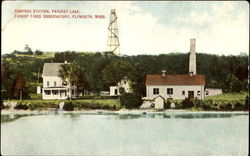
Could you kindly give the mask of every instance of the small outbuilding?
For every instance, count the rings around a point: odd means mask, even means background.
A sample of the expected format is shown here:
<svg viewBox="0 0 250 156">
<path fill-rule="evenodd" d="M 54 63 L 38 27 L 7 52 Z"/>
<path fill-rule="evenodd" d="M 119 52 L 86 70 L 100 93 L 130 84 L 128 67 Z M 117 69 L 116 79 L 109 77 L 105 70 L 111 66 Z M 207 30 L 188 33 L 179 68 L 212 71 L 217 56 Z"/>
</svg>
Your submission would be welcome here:
<svg viewBox="0 0 250 156">
<path fill-rule="evenodd" d="M 155 97 L 154 99 L 154 103 L 155 109 L 164 109 L 164 105 L 165 101 L 164 97 L 163 97 L 159 95 L 160 96 Z"/>
</svg>

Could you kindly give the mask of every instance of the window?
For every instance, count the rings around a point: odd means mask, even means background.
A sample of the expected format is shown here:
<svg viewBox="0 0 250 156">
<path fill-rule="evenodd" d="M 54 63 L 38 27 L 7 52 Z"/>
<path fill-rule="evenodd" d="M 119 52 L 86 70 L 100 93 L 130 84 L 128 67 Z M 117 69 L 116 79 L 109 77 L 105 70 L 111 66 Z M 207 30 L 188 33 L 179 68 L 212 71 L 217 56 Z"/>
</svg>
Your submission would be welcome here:
<svg viewBox="0 0 250 156">
<path fill-rule="evenodd" d="M 56 81 L 54 81 L 54 86 L 56 86 Z"/>
<path fill-rule="evenodd" d="M 197 96 L 200 96 L 200 91 L 197 91 Z"/>
<path fill-rule="evenodd" d="M 153 94 L 159 94 L 159 88 L 153 88 Z"/>
<path fill-rule="evenodd" d="M 182 95 L 185 95 L 185 91 L 182 91 Z"/>
<path fill-rule="evenodd" d="M 52 90 L 52 94 L 55 95 L 59 94 L 58 93 L 58 90 Z"/>
<path fill-rule="evenodd" d="M 67 86 L 67 82 L 65 81 L 63 81 L 62 84 L 63 86 Z"/>
<path fill-rule="evenodd" d="M 206 91 L 206 95 L 209 95 L 209 91 Z"/>
<path fill-rule="evenodd" d="M 51 91 L 49 90 L 44 90 L 45 95 L 50 95 L 51 93 Z"/>
<path fill-rule="evenodd" d="M 167 94 L 173 94 L 173 88 L 167 88 Z"/>
<path fill-rule="evenodd" d="M 49 81 L 47 81 L 47 86 L 49 86 Z"/>
</svg>

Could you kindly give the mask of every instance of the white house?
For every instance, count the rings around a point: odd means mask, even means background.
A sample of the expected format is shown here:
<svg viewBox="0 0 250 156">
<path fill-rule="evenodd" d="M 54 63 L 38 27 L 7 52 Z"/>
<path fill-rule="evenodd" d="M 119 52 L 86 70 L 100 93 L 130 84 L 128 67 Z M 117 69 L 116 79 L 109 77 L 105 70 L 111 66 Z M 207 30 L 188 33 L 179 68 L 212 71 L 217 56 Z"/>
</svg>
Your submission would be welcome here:
<svg viewBox="0 0 250 156">
<path fill-rule="evenodd" d="M 110 86 L 110 95 L 114 96 L 115 95 L 120 95 L 119 88 L 122 88 L 120 87 L 124 88 L 125 92 L 128 93 L 132 92 L 131 88 L 130 84 L 131 86 L 131 81 L 129 80 L 125 77 L 124 79 L 123 79 L 119 82 L 118 82 L 117 86 Z"/>
<path fill-rule="evenodd" d="M 165 99 L 179 99 L 192 98 L 203 99 L 204 97 L 205 76 L 204 75 L 196 74 L 196 62 L 195 43 L 195 39 L 191 39 L 190 42 L 190 46 L 189 67 L 189 74 L 177 75 L 165 75 L 166 71 L 164 70 L 163 69 L 162 74 L 158 75 L 147 75 L 146 78 L 146 95 L 147 99 L 153 99 L 158 96 L 160 95 L 161 96 Z"/>
<path fill-rule="evenodd" d="M 63 78 L 59 77 L 59 70 L 61 69 L 61 65 L 65 63 L 45 63 L 43 69 L 43 70 L 42 76 L 43 80 L 42 99 L 65 99 L 69 98 L 69 83 L 61 79 Z M 73 86 L 72 89 L 72 97 L 75 97 L 76 95 L 76 86 Z"/>
<path fill-rule="evenodd" d="M 153 99 L 159 95 L 166 99 L 178 99 L 193 98 L 202 99 L 204 98 L 204 94 L 205 76 L 203 75 L 187 75 L 189 74 L 183 75 L 165 75 L 164 73 L 161 75 L 147 75 L 146 78 L 146 93 L 147 99 Z"/>
</svg>

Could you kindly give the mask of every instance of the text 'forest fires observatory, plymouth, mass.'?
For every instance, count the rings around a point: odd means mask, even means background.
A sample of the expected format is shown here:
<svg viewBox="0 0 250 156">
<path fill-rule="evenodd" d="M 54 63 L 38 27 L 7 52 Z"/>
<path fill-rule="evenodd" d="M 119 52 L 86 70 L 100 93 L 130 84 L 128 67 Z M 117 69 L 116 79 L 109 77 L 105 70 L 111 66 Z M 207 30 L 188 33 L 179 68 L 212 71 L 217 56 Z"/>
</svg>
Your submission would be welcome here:
<svg viewBox="0 0 250 156">
<path fill-rule="evenodd" d="M 92 15 L 90 14 L 82 15 L 80 11 L 78 10 L 68 10 L 70 9 L 62 10 L 58 10 L 50 9 L 52 10 L 44 9 L 15 9 L 14 13 L 15 13 L 14 17 L 17 18 L 57 18 L 82 19 L 93 19 L 91 18 L 99 19 L 103 19 L 106 17 L 103 15 Z"/>
</svg>

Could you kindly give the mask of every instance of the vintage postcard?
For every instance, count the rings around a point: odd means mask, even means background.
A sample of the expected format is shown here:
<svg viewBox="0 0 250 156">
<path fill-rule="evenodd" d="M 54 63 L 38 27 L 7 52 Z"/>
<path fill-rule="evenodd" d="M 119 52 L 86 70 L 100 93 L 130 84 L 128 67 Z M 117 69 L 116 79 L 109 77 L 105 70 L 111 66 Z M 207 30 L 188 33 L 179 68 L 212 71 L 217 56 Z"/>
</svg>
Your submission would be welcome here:
<svg viewBox="0 0 250 156">
<path fill-rule="evenodd" d="M 105 156 L 249 156 L 249 98 L 248 94 L 249 84 L 249 4 L 245 1 L 90 1 L 2 1 L 1 52 L 1 155 L 28 155 L 37 156 L 44 155 L 51 156 L 56 155 Z"/>
</svg>

